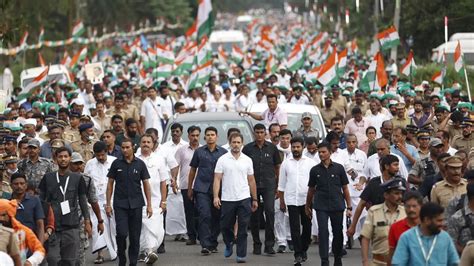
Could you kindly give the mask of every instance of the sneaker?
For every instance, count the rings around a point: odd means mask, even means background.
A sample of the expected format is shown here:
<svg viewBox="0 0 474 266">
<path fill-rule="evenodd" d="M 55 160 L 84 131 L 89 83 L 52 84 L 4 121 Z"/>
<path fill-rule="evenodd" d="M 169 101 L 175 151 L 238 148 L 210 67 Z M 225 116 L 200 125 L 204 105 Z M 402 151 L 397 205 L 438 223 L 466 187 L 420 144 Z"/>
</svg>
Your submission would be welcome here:
<svg viewBox="0 0 474 266">
<path fill-rule="evenodd" d="M 142 253 L 140 254 L 139 254 L 138 258 L 138 262 L 145 262 L 146 258 L 147 258 L 147 254 L 143 253 Z"/>
<path fill-rule="evenodd" d="M 181 242 L 185 242 L 186 240 L 187 239 L 183 236 L 185 235 L 180 234 L 176 235 L 176 236 L 174 240 L 175 241 Z"/>
<path fill-rule="evenodd" d="M 217 247 L 212 247 L 214 248 L 210 248 L 208 249 L 212 252 L 210 253 L 218 253 L 218 251 Z"/>
<path fill-rule="evenodd" d="M 210 250 L 206 248 L 202 248 L 201 253 L 201 255 L 206 256 L 211 254 L 211 251 Z"/>
<path fill-rule="evenodd" d="M 144 262 L 149 265 L 152 265 L 156 260 L 157 262 L 158 256 L 156 253 L 152 252 L 150 253 L 149 253 Z"/>
<path fill-rule="evenodd" d="M 286 249 L 286 246 L 283 245 L 279 245 L 276 252 L 279 253 L 285 253 Z"/>
<path fill-rule="evenodd" d="M 236 262 L 239 263 L 246 263 L 246 258 L 244 257 L 238 257 L 237 255 L 236 260 Z"/>
<path fill-rule="evenodd" d="M 196 245 L 197 243 L 195 239 L 189 239 L 186 241 L 186 245 Z"/>
<path fill-rule="evenodd" d="M 254 243 L 253 254 L 257 255 L 261 255 L 261 245 L 257 245 L 259 244 L 255 245 Z"/>
<path fill-rule="evenodd" d="M 226 245 L 224 252 L 224 256 L 227 258 L 231 256 L 232 256 L 233 252 L 233 243 L 228 244 L 230 245 Z"/>
<path fill-rule="evenodd" d="M 267 247 L 264 249 L 264 253 L 269 254 L 267 255 L 271 255 L 276 254 L 275 249 L 274 251 L 273 247 Z"/>
<path fill-rule="evenodd" d="M 294 263 L 295 266 L 301 266 L 303 261 L 302 259 L 303 258 L 299 256 L 295 258 Z"/>
</svg>

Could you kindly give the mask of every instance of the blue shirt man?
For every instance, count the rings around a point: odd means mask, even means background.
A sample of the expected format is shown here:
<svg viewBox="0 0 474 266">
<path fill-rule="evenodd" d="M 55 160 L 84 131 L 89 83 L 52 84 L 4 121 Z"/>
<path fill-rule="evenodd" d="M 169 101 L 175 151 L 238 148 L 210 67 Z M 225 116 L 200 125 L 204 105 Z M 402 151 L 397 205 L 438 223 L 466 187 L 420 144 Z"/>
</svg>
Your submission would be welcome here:
<svg viewBox="0 0 474 266">
<path fill-rule="evenodd" d="M 216 252 L 218 243 L 217 238 L 219 234 L 219 229 L 220 211 L 213 206 L 212 186 L 214 179 L 214 172 L 217 161 L 227 150 L 217 145 L 217 129 L 211 126 L 205 129 L 205 135 L 206 145 L 199 148 L 194 152 L 192 159 L 190 163 L 191 168 L 189 173 L 188 190 L 188 197 L 195 201 L 199 216 L 198 232 L 200 243 L 202 248 L 201 255 L 208 255 L 212 252 Z"/>
</svg>

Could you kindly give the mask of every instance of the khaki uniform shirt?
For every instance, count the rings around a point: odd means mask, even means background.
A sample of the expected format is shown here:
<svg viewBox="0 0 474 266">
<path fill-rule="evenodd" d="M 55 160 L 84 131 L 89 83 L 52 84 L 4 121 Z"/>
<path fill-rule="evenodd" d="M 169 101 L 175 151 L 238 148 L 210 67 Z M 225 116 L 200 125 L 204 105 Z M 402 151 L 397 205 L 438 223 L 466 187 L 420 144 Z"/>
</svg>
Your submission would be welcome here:
<svg viewBox="0 0 474 266">
<path fill-rule="evenodd" d="M 21 255 L 20 254 L 18 238 L 15 235 L 15 231 L 11 228 L 5 227 L 2 225 L 0 225 L 0 251 L 4 252 L 11 256 Z"/>
<path fill-rule="evenodd" d="M 466 190 L 467 183 L 463 178 L 459 183 L 455 185 L 451 184 L 444 180 L 436 183 L 433 187 L 431 194 L 431 201 L 440 204 L 445 210 L 448 206 L 450 201 L 456 197 L 458 197 L 463 194 L 468 192 Z"/>
<path fill-rule="evenodd" d="M 103 135 L 101 134 L 106 130 L 111 128 L 111 116 L 106 114 L 102 118 L 98 116 L 98 115 L 94 117 L 95 121 L 97 122 L 100 127 L 100 130 L 99 135 Z"/>
<path fill-rule="evenodd" d="M 64 138 L 62 139 L 72 142 L 80 140 L 80 134 L 78 129 L 72 129 L 70 126 L 66 128 L 63 135 L 64 135 Z"/>
<path fill-rule="evenodd" d="M 114 115 L 120 115 L 123 119 L 124 123 L 129 118 L 131 118 L 130 114 L 125 110 L 123 109 L 119 112 L 118 113 L 115 109 L 115 107 L 112 107 L 106 111 L 106 114 L 112 117 Z"/>
<path fill-rule="evenodd" d="M 323 104 L 323 98 L 321 94 L 315 94 L 313 97 L 313 101 L 312 101 L 314 105 L 315 105 L 320 109 L 322 109 L 324 107 Z"/>
<path fill-rule="evenodd" d="M 333 98 L 333 100 L 332 107 L 336 110 L 337 114 L 341 115 L 341 116 L 345 117 L 348 104 L 346 99 L 344 96 L 340 95 L 337 99 L 335 98 Z"/>
<path fill-rule="evenodd" d="M 328 127 L 330 126 L 330 123 L 331 119 L 337 115 L 337 113 L 333 105 L 330 109 L 324 108 L 320 109 L 320 112 L 324 122 L 324 125 Z"/>
<path fill-rule="evenodd" d="M 411 123 L 411 122 L 410 118 L 406 117 L 403 119 L 397 118 L 399 117 L 395 117 L 391 119 L 394 128 L 397 127 L 407 128 L 405 127 Z"/>
<path fill-rule="evenodd" d="M 94 157 L 93 146 L 95 144 L 96 140 L 90 141 L 86 143 L 85 143 L 81 140 L 74 142 L 71 144 L 71 148 L 72 148 L 74 152 L 78 152 L 83 158 L 85 162 L 86 162 Z"/>
<path fill-rule="evenodd" d="M 369 110 L 369 104 L 364 100 L 361 105 L 356 104 L 356 102 L 352 102 L 351 105 L 350 103 L 348 109 L 346 113 L 346 117 L 352 118 L 352 113 L 351 113 L 353 108 L 355 107 L 359 107 L 361 110 L 363 115 L 364 114 Z"/>
<path fill-rule="evenodd" d="M 125 110 L 128 114 L 130 116 L 127 116 L 134 119 L 138 122 L 139 122 L 140 116 L 140 111 L 138 107 L 134 105 L 128 104 L 126 109 Z"/>
<path fill-rule="evenodd" d="M 372 253 L 380 255 L 388 255 L 389 251 L 388 241 L 388 237 L 390 226 L 397 221 L 404 219 L 406 215 L 404 207 L 400 205 L 395 212 L 391 213 L 388 210 L 388 208 L 385 203 L 372 206 L 368 211 L 366 219 L 362 228 L 361 235 L 366 238 L 371 240 L 372 246 Z M 376 265 L 386 265 L 386 263 L 374 260 L 373 263 Z"/>
<path fill-rule="evenodd" d="M 454 137 L 452 141 L 452 147 L 458 150 L 463 150 L 469 154 L 470 151 L 473 146 L 474 148 L 474 134 L 472 134 L 467 138 L 463 137 L 463 135 L 462 134 Z"/>
<path fill-rule="evenodd" d="M 462 253 L 462 254 L 459 266 L 470 266 L 474 265 L 474 240 L 472 240 L 467 243 Z"/>
<path fill-rule="evenodd" d="M 12 189 L 8 181 L 1 180 L 0 191 L 0 198 L 5 199 L 11 199 Z"/>
</svg>

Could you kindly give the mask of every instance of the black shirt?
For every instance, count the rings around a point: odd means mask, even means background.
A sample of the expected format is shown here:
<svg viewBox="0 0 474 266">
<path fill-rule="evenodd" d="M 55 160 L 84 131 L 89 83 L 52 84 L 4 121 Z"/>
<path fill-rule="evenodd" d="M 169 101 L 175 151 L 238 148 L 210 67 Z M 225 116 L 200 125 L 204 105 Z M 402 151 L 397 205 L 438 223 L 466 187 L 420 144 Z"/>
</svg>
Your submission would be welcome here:
<svg viewBox="0 0 474 266">
<path fill-rule="evenodd" d="M 146 166 L 144 162 L 134 156 L 130 164 L 124 159 L 118 159 L 113 162 L 107 175 L 110 178 L 115 179 L 115 188 L 113 200 L 113 206 L 126 209 L 132 209 L 144 207 L 145 203 L 143 196 L 141 184 L 142 180 L 149 179 L 150 177 Z"/>
<path fill-rule="evenodd" d="M 276 179 L 275 166 L 281 164 L 280 154 L 277 147 L 273 143 L 266 141 L 263 144 L 262 148 L 258 147 L 257 142 L 253 141 L 243 147 L 242 152 L 252 159 L 254 175 L 257 188 L 275 189 L 277 184 L 276 183 Z"/>
<path fill-rule="evenodd" d="M 327 169 L 322 162 L 312 168 L 310 172 L 310 176 L 308 184 L 308 187 L 315 187 L 316 191 L 313 201 L 313 207 L 315 210 L 328 211 L 345 211 L 345 205 L 342 187 L 349 183 L 344 167 L 340 164 L 332 161 Z"/>
<path fill-rule="evenodd" d="M 380 186 L 382 182 L 381 183 L 382 178 L 379 176 L 380 177 L 376 177 L 372 178 L 364 189 L 360 196 L 361 199 L 367 202 L 367 206 L 369 207 L 375 205 L 383 203 L 385 201 L 384 196 L 384 191 L 382 187 Z M 405 179 L 401 178 L 404 186 L 406 187 L 406 183 Z"/>
</svg>

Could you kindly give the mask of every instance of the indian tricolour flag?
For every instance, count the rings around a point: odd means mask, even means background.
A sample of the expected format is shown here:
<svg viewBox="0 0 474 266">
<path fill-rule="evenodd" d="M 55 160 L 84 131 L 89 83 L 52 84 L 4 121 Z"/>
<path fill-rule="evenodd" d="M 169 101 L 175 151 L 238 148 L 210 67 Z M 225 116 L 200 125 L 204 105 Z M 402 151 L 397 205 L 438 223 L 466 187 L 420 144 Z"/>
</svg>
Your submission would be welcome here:
<svg viewBox="0 0 474 266">
<path fill-rule="evenodd" d="M 71 57 L 69 55 L 67 51 L 65 51 L 63 55 L 63 58 L 61 60 L 61 64 L 67 67 L 68 66 L 69 66 L 71 61 Z"/>
<path fill-rule="evenodd" d="M 199 0 L 199 2 L 196 27 L 197 27 L 197 39 L 200 40 L 205 36 L 209 37 L 214 23 L 214 16 L 212 12 L 212 4 L 211 0 Z"/>
<path fill-rule="evenodd" d="M 70 69 L 73 69 L 78 63 L 86 58 L 87 54 L 87 46 L 85 46 L 79 50 L 73 57 L 69 65 Z"/>
<path fill-rule="evenodd" d="M 197 73 L 198 75 L 198 82 L 202 84 L 206 83 L 209 79 L 212 72 L 212 60 L 210 60 L 198 67 Z"/>
<path fill-rule="evenodd" d="M 445 72 L 443 68 L 442 70 L 435 72 L 431 79 L 433 81 L 441 85 L 443 85 L 444 75 Z"/>
<path fill-rule="evenodd" d="M 85 28 L 83 23 L 80 19 L 80 21 L 76 22 L 73 27 L 72 32 L 72 37 L 78 37 L 82 35 L 85 31 Z"/>
<path fill-rule="evenodd" d="M 153 77 L 157 79 L 159 78 L 163 78 L 165 79 L 171 76 L 172 71 L 173 69 L 173 65 L 169 64 L 164 64 L 160 65 L 156 68 L 153 71 Z"/>
<path fill-rule="evenodd" d="M 325 86 L 329 86 L 338 82 L 337 67 L 337 53 L 336 49 L 333 49 L 333 51 L 331 55 L 327 58 L 326 62 L 322 65 L 320 70 L 318 74 L 318 81 Z"/>
<path fill-rule="evenodd" d="M 175 56 L 173 51 L 165 46 L 161 44 L 157 43 L 156 45 L 156 49 L 157 61 L 166 64 L 173 64 L 175 60 Z"/>
<path fill-rule="evenodd" d="M 360 88 L 367 91 L 375 91 L 379 90 L 386 85 L 387 85 L 388 81 L 387 75 L 385 71 L 385 65 L 384 67 L 383 57 L 381 53 L 377 52 L 370 64 L 366 74 L 361 82 Z"/>
<path fill-rule="evenodd" d="M 46 65 L 45 62 L 45 61 L 41 53 L 42 52 L 38 52 L 38 61 L 40 65 L 40 66 L 44 67 Z"/>
<path fill-rule="evenodd" d="M 411 77 L 411 76 L 415 75 L 415 70 L 417 67 L 414 60 L 414 54 L 412 50 L 410 50 L 410 51 L 407 58 L 405 63 L 402 67 L 401 72 L 402 73 L 407 76 Z"/>
<path fill-rule="evenodd" d="M 462 52 L 459 40 L 458 43 L 455 49 L 454 56 L 454 68 L 457 73 L 462 76 L 464 76 L 463 63 Z"/>
<path fill-rule="evenodd" d="M 301 42 L 297 42 L 294 47 L 290 54 L 286 64 L 288 70 L 291 71 L 295 71 L 299 69 L 303 66 L 305 60 L 305 56 L 304 51 L 302 48 L 302 44 Z"/>
<path fill-rule="evenodd" d="M 232 47 L 231 57 L 233 61 L 237 63 L 237 64 L 241 62 L 244 58 L 244 54 L 240 48 L 236 45 L 234 44 Z"/>
<path fill-rule="evenodd" d="M 382 50 L 390 49 L 390 48 L 398 46 L 400 43 L 400 41 L 398 33 L 395 27 L 393 26 L 392 26 L 387 29 L 377 34 L 377 39 L 379 40 L 381 47 Z"/>
<path fill-rule="evenodd" d="M 218 48 L 218 57 L 220 62 L 224 64 L 227 64 L 227 61 L 228 57 L 226 52 L 222 45 L 219 45 Z"/>
<path fill-rule="evenodd" d="M 265 70 L 266 70 L 266 74 L 272 74 L 276 72 L 277 68 L 277 63 L 273 55 L 274 54 L 270 54 L 267 60 Z"/>
<path fill-rule="evenodd" d="M 341 52 L 339 53 L 338 58 L 338 67 L 337 69 L 338 75 L 342 76 L 345 73 L 347 64 L 347 59 L 348 49 L 346 48 Z"/>
<path fill-rule="evenodd" d="M 20 38 L 20 42 L 19 47 L 22 48 L 26 47 L 27 43 L 26 42 L 29 34 L 27 30 L 23 35 L 21 39 Z"/>
<path fill-rule="evenodd" d="M 34 78 L 32 82 L 28 84 L 24 89 L 23 87 L 23 92 L 28 92 L 32 89 L 36 87 L 41 85 L 47 81 L 48 77 L 49 70 L 49 66 L 47 66 L 38 76 Z"/>
<path fill-rule="evenodd" d="M 210 60 L 212 55 L 210 50 L 209 45 L 207 41 L 207 38 L 203 38 L 200 45 L 198 47 L 198 51 L 196 57 L 197 55 L 196 61 L 197 59 L 197 65 L 201 65 L 205 63 Z"/>
<path fill-rule="evenodd" d="M 321 69 L 321 66 L 317 66 L 309 70 L 306 76 L 306 80 L 309 80 L 313 82 L 313 83 L 317 81 L 318 76 Z"/>
</svg>

